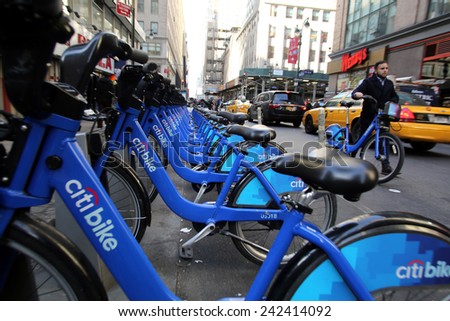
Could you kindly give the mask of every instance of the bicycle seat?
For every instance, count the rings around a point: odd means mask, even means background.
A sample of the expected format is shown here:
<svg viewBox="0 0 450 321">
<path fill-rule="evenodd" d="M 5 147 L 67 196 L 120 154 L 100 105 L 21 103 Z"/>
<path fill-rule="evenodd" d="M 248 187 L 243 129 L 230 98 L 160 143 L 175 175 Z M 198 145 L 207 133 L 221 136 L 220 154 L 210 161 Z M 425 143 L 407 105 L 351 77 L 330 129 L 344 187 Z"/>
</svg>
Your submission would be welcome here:
<svg viewBox="0 0 450 321">
<path fill-rule="evenodd" d="M 248 118 L 247 114 L 243 113 L 232 113 L 225 111 L 221 111 L 216 115 L 221 116 L 226 118 L 231 122 L 237 124 L 243 125 Z"/>
<path fill-rule="evenodd" d="M 209 119 L 215 122 L 226 125 L 230 122 L 229 121 L 227 118 L 223 117 L 222 117 L 218 115 L 210 114 L 212 115 L 208 115 L 208 119 Z"/>
<path fill-rule="evenodd" d="M 252 127 L 243 126 L 243 125 L 234 124 L 227 128 L 227 134 L 235 134 L 243 137 L 247 141 L 251 141 L 261 143 L 266 143 L 276 138 L 276 131 L 264 125 L 256 125 Z"/>
<path fill-rule="evenodd" d="M 348 200 L 353 201 L 357 201 L 361 193 L 368 191 L 375 187 L 378 181 L 378 173 L 375 167 L 369 162 L 359 159 L 351 157 L 335 149 L 327 148 L 318 149 L 314 154 L 306 155 L 302 155 L 298 153 L 289 153 L 275 158 L 271 168 L 276 172 L 301 178 L 307 184 L 315 188 L 323 189 L 333 193 L 342 195 Z"/>
</svg>

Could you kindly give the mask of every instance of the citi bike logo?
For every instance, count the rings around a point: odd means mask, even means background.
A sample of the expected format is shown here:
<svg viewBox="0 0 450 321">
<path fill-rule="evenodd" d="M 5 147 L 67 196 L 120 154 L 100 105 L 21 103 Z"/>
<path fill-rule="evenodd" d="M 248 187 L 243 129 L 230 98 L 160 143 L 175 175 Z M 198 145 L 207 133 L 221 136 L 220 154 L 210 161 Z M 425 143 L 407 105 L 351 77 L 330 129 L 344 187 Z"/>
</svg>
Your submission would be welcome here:
<svg viewBox="0 0 450 321">
<path fill-rule="evenodd" d="M 263 162 L 267 160 L 270 160 L 277 157 L 278 155 L 279 157 L 279 155 L 271 153 L 264 153 L 257 156 L 257 157 L 260 162 Z"/>
<path fill-rule="evenodd" d="M 302 188 L 306 187 L 305 183 L 299 178 L 296 178 L 296 179 L 290 182 L 290 186 L 293 188 Z"/>
<path fill-rule="evenodd" d="M 174 136 L 173 131 L 169 123 L 164 119 L 162 119 L 162 123 L 164 126 L 169 135 L 172 137 Z"/>
<path fill-rule="evenodd" d="M 424 262 L 420 260 L 413 260 L 405 266 L 401 266 L 397 268 L 396 272 L 396 276 L 400 279 L 420 279 L 424 278 L 428 279 L 433 278 L 450 278 L 450 266 L 444 261 L 439 261 L 434 265 L 430 262 Z"/>
<path fill-rule="evenodd" d="M 150 153 L 148 152 L 148 148 L 144 143 L 139 140 L 139 138 L 134 138 L 132 142 L 136 148 L 139 155 L 142 159 L 144 161 L 144 165 L 150 172 L 154 172 L 156 170 L 156 166 L 154 164 L 154 158 L 150 156 Z"/>
<path fill-rule="evenodd" d="M 165 148 L 169 147 L 168 146 L 168 142 L 165 136 L 164 135 L 163 131 L 155 124 L 154 126 L 153 124 L 153 130 L 154 130 L 158 140 L 160 141 L 161 145 Z"/>
<path fill-rule="evenodd" d="M 103 207 L 95 208 L 98 204 L 98 196 L 96 191 L 91 188 L 83 187 L 80 181 L 73 179 L 65 183 L 65 190 L 70 196 L 79 212 L 84 218 L 86 222 L 91 228 L 91 230 L 105 251 L 109 252 L 117 247 L 118 242 L 113 233 L 114 227 L 110 219 L 104 220 L 102 213 L 103 213 Z"/>
</svg>

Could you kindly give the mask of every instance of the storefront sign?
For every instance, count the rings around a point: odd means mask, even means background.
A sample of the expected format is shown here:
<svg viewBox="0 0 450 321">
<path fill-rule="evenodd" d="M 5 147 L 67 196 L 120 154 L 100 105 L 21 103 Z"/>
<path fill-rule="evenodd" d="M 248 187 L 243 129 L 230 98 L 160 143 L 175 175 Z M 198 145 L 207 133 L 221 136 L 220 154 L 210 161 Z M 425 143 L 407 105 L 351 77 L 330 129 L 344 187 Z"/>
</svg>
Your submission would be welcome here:
<svg viewBox="0 0 450 321">
<path fill-rule="evenodd" d="M 349 53 L 342 56 L 342 66 L 341 71 L 345 72 L 346 71 L 359 64 L 360 64 L 365 61 L 368 57 L 368 48 L 364 48 L 360 50 L 356 52 L 355 52 L 351 57 Z"/>
<path fill-rule="evenodd" d="M 117 2 L 116 7 L 116 12 L 120 15 L 130 18 L 131 14 L 131 6 L 130 6 L 126 4 L 121 2 Z"/>
<path fill-rule="evenodd" d="M 114 69 L 115 63 L 113 59 L 108 57 L 106 58 L 102 58 L 96 67 L 96 70 L 101 71 L 108 74 L 114 74 Z"/>
</svg>

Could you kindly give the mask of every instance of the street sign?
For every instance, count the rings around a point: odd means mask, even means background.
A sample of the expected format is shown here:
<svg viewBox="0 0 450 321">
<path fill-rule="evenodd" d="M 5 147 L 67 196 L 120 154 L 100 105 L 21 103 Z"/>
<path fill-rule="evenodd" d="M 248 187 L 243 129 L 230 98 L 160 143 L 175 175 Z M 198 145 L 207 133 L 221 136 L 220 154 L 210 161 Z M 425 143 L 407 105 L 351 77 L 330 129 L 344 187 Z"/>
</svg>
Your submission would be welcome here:
<svg viewBox="0 0 450 321">
<path fill-rule="evenodd" d="M 130 18 L 131 14 L 131 6 L 128 5 L 124 3 L 118 1 L 116 5 L 116 12 L 121 15 L 126 17 Z"/>
<path fill-rule="evenodd" d="M 300 70 L 298 76 L 298 77 L 302 77 L 306 75 L 311 75 L 313 74 L 313 70 Z"/>
</svg>

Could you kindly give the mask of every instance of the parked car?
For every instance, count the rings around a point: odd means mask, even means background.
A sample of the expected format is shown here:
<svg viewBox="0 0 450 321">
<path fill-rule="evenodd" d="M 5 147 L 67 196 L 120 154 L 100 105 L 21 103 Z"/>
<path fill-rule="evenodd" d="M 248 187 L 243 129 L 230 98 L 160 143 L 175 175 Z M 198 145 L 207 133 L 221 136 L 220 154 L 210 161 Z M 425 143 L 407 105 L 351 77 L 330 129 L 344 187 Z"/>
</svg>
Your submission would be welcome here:
<svg viewBox="0 0 450 321">
<path fill-rule="evenodd" d="M 267 91 L 259 94 L 253 99 L 249 109 L 248 110 L 249 120 L 258 120 L 258 107 L 261 107 L 261 113 L 262 123 L 265 124 L 272 121 L 279 122 L 290 122 L 296 127 L 300 126 L 303 115 L 307 109 L 303 102 L 302 98 L 297 92 L 281 91 Z"/>
<path fill-rule="evenodd" d="M 391 122 L 391 133 L 396 135 L 405 142 L 410 143 L 413 148 L 419 150 L 424 151 L 432 149 L 438 143 L 450 143 L 450 108 L 429 106 L 426 102 L 417 96 L 409 93 L 398 91 L 397 93 L 400 99 L 401 111 L 399 122 Z M 351 101 L 351 91 L 345 91 L 333 97 L 324 105 L 325 119 L 325 126 L 335 123 L 345 127 L 346 119 L 346 107 L 340 107 L 340 101 Z M 313 134 L 318 130 L 318 123 L 319 107 L 307 111 L 304 116 L 303 121 L 306 133 Z M 351 131 L 356 131 L 360 114 L 362 107 L 362 100 L 356 100 L 354 105 L 349 108 L 349 122 Z"/>
<path fill-rule="evenodd" d="M 240 100 L 230 100 L 223 103 L 222 109 L 223 107 L 226 111 L 234 113 L 238 112 L 247 113 L 250 106 L 250 102 L 246 101 L 244 102 Z"/>
</svg>

